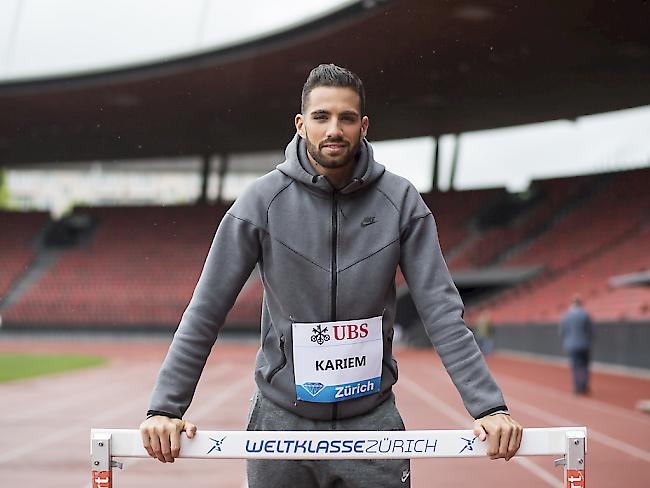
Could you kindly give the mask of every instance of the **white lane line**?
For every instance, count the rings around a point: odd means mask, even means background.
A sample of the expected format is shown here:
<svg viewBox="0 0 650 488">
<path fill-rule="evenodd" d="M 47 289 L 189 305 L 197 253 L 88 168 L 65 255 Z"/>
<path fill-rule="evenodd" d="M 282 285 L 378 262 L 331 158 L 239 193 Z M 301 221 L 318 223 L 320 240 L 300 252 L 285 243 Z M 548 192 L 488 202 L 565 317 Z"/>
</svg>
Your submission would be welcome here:
<svg viewBox="0 0 650 488">
<path fill-rule="evenodd" d="M 88 432 L 88 425 L 76 425 L 58 430 L 38 438 L 38 442 L 33 442 L 10 450 L 4 453 L 0 454 L 0 465 L 7 463 L 35 451 L 42 450 L 44 447 L 58 442 L 81 432 Z M 99 424 L 112 421 L 119 418 L 134 408 L 142 408 L 146 403 L 151 391 L 147 390 L 138 395 L 131 395 L 131 401 L 123 404 L 117 408 L 111 408 L 107 407 L 104 415 L 92 418 L 92 425 L 99 427 Z M 227 373 L 232 367 L 227 366 L 222 366 L 215 375 L 220 376 Z M 138 391 L 143 390 L 139 387 Z"/>
<path fill-rule="evenodd" d="M 211 396 L 209 400 L 201 404 L 201 407 L 194 410 L 192 414 L 193 423 L 198 424 L 200 420 L 213 413 L 215 408 L 232 399 L 243 387 L 248 385 L 252 390 L 252 380 L 251 376 L 247 374 L 246 376 L 241 378 L 224 389 L 222 389 L 218 395 Z M 152 458 L 136 458 L 123 461 L 125 470 L 143 461 L 151 459 Z M 91 483 L 87 483 L 81 488 L 92 488 Z"/>
<path fill-rule="evenodd" d="M 38 450 L 42 450 L 44 447 L 58 442 L 74 435 L 81 435 L 80 433 L 88 429 L 86 426 L 73 425 L 74 426 L 58 430 L 53 432 L 48 435 L 41 436 L 34 442 L 10 450 L 0 455 L 0 465 L 7 463 L 21 457 Z M 147 395 L 140 395 L 131 397 L 135 399 L 125 404 L 120 408 L 111 408 L 108 414 L 97 417 L 93 419 L 93 423 L 99 423 L 118 418 L 136 406 L 143 406 Z"/>
<path fill-rule="evenodd" d="M 587 444 L 591 441 L 599 442 L 607 447 L 616 449 L 626 454 L 633 456 L 650 463 L 650 452 L 644 450 L 624 441 L 617 439 L 592 428 L 587 425 Z M 582 423 L 544 411 L 509 394 L 507 396 L 507 404 L 510 406 L 519 405 L 521 410 L 550 424 L 555 426 L 562 425 L 570 426 L 577 425 L 581 425 Z M 434 374 L 443 377 L 445 373 L 435 370 Z"/>
<path fill-rule="evenodd" d="M 498 374 L 499 384 L 501 379 L 516 384 L 517 387 L 544 393 L 544 395 L 554 398 L 558 400 L 567 402 L 581 409 L 588 407 L 608 415 L 613 415 L 629 422 L 637 422 L 650 425 L 650 418 L 643 417 L 643 414 L 627 410 L 625 408 L 609 404 L 593 398 L 586 397 L 576 398 L 567 393 L 546 386 L 536 385 L 532 385 L 526 381 L 515 378 L 506 374 Z"/>
<path fill-rule="evenodd" d="M 41 402 L 33 402 L 32 406 L 37 407 L 32 409 L 22 409 L 18 412 L 10 412 L 6 417 L 7 421 L 15 422 L 26 421 L 34 417 L 41 418 L 45 415 L 50 415 L 58 411 L 77 406 L 90 398 L 97 398 L 109 390 L 119 398 L 119 392 L 118 388 L 126 383 L 124 379 L 119 379 L 109 383 L 96 380 L 89 380 L 87 384 L 82 384 L 82 391 L 70 395 L 64 396 L 62 400 L 57 400 L 52 406 L 44 407 Z M 145 367 L 131 368 L 128 372 L 124 370 L 123 374 L 131 378 L 135 375 L 151 370 L 152 378 L 156 373 L 151 364 Z M 88 389 L 88 383 L 97 387 Z M 114 371 L 118 375 L 121 371 Z"/>
<path fill-rule="evenodd" d="M 559 468 L 556 474 L 551 474 L 536 464 L 526 457 L 515 457 L 512 459 L 523 467 L 533 473 L 549 485 L 558 488 L 564 488 L 563 480 L 557 479 L 563 477 L 563 471 Z"/>
<path fill-rule="evenodd" d="M 519 387 L 538 392 L 543 392 L 545 395 L 571 403 L 582 409 L 586 406 L 610 415 L 614 415 L 628 421 L 635 421 L 650 425 L 650 418 L 646 418 L 640 413 L 629 411 L 622 407 L 611 405 L 596 399 L 585 397 L 577 399 L 569 394 L 547 387 L 539 385 L 532 385 L 525 381 L 505 374 L 497 374 L 498 378 L 514 383 Z"/>
<path fill-rule="evenodd" d="M 400 380 L 400 385 L 404 386 L 421 399 L 428 403 L 456 423 L 464 428 L 470 423 L 465 415 L 459 414 L 456 409 L 432 395 L 425 389 L 413 381 L 403 376 Z M 554 488 L 563 488 L 563 483 L 558 478 L 529 460 L 525 458 L 515 456 L 512 460 L 517 462 L 520 466 L 536 476 L 543 481 Z M 469 428 L 473 428 L 473 424 Z"/>
<path fill-rule="evenodd" d="M 634 421 L 647 424 L 650 424 L 650 419 L 642 414 L 616 405 L 612 405 L 597 399 L 587 397 L 575 398 L 572 394 L 551 388 L 539 385 L 532 385 L 523 380 L 504 374 L 499 374 L 498 377 L 503 378 L 507 381 L 514 383 L 523 388 L 534 391 L 544 392 L 544 395 L 559 399 L 573 404 L 581 408 L 588 407 L 610 415 L 614 415 L 628 421 Z"/>
<path fill-rule="evenodd" d="M 109 362 L 102 365 L 81 370 L 54 373 L 34 378 L 27 378 L 0 385 L 0 394 L 3 398 L 0 414 L 5 416 L 7 408 L 9 413 L 22 410 L 40 403 L 49 396 L 59 398 L 74 394 L 81 390 L 92 381 L 100 382 L 114 376 L 114 367 Z"/>
<path fill-rule="evenodd" d="M 601 443 L 607 447 L 616 449 L 624 453 L 638 458 L 646 462 L 650 462 L 650 452 L 644 450 L 626 442 L 612 437 L 596 430 L 588 426 L 587 437 L 589 442 L 593 441 Z M 518 408 L 532 416 L 536 417 L 552 425 L 556 425 L 563 424 L 569 426 L 578 424 L 574 421 L 542 410 L 526 402 L 519 400 L 508 394 L 508 404 L 513 406 L 518 405 Z"/>
</svg>

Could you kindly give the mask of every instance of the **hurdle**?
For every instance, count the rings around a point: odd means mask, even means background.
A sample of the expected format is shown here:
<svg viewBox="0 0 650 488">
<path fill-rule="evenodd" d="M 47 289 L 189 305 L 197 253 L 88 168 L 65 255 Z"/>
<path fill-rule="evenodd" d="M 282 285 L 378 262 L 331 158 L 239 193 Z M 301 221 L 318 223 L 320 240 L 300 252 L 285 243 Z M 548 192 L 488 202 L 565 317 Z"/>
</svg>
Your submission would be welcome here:
<svg viewBox="0 0 650 488">
<path fill-rule="evenodd" d="M 188 439 L 185 434 L 181 435 L 180 458 L 203 459 L 377 459 L 486 457 L 487 442 L 480 442 L 471 430 L 348 431 L 197 431 L 193 439 Z M 521 445 L 516 456 L 562 456 L 553 463 L 564 468 L 564 483 L 567 488 L 585 488 L 586 427 L 554 427 L 550 428 L 524 428 Z M 98 429 L 91 429 L 90 447 L 92 488 L 113 488 L 113 468 L 124 468 L 118 458 L 149 458 L 143 446 L 140 431 L 133 429 Z"/>
</svg>

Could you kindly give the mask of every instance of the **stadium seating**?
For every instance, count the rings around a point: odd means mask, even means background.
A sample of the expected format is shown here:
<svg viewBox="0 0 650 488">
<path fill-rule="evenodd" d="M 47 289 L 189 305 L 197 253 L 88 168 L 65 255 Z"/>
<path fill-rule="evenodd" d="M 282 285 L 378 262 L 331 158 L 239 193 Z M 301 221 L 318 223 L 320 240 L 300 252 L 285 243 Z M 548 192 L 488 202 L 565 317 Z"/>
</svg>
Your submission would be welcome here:
<svg viewBox="0 0 650 488">
<path fill-rule="evenodd" d="M 226 208 L 198 207 L 150 207 L 78 208 L 75 212 L 88 214 L 98 223 L 98 229 L 89 246 L 67 251 L 62 259 L 4 315 L 9 322 L 43 326 L 52 325 L 86 326 L 90 324 L 111 327 L 155 325 L 170 328 L 177 326 L 181 315 L 188 303 L 202 267 L 213 233 Z M 451 235 L 462 236 L 460 220 L 471 217 L 473 211 L 504 190 L 481 190 L 470 195 L 450 193 L 425 196 L 443 214 Z M 227 319 L 229 326 L 250 326 L 259 323 L 263 289 L 259 278 L 252 278 L 243 289 Z M 397 273 L 398 286 L 404 282 L 403 275 Z M 459 204 L 464 201 L 470 202 L 467 208 Z"/>
<path fill-rule="evenodd" d="M 534 242 L 529 248 L 501 263 L 505 266 L 512 265 L 543 264 L 553 271 L 561 270 L 587 258 L 607 246 L 615 243 L 638 227 L 641 221 L 647 217 L 650 200 L 647 195 L 650 182 L 649 172 L 633 172 L 637 177 L 624 173 L 613 177 L 611 183 L 600 191 L 594 194 L 590 200 L 569 215 Z"/>
<path fill-rule="evenodd" d="M 37 234 L 49 220 L 49 215 L 44 212 L 16 212 L 0 211 L 0 299 L 5 296 L 15 282 L 26 270 L 36 255 L 33 244 Z"/>
<path fill-rule="evenodd" d="M 512 294 L 489 308 L 493 320 L 498 323 L 557 322 L 562 314 L 567 309 L 574 294 L 579 293 L 582 297 L 586 308 L 597 321 L 641 320 L 650 318 L 650 288 L 613 288 L 609 282 L 611 277 L 650 269 L 650 219 L 644 228 L 613 246 L 603 253 L 560 274 L 525 287 L 518 293 Z M 469 320 L 476 320 L 475 314 L 470 316 Z"/>
<path fill-rule="evenodd" d="M 467 237 L 467 227 L 472 217 L 481 209 L 497 201 L 505 195 L 505 189 L 501 188 L 467 191 L 456 191 L 427 193 L 422 195 L 425 202 L 432 211 L 437 223 L 439 237 L 442 249 L 445 253 L 451 251 Z"/>
<path fill-rule="evenodd" d="M 477 235 L 460 253 L 449 260 L 450 267 L 457 270 L 469 268 L 476 268 L 492 264 L 504 252 L 538 232 L 561 211 L 574 200 L 582 195 L 598 179 L 594 176 L 584 176 L 533 181 L 531 187 L 538 196 L 536 202 L 525 212 L 513 220 L 502 225 L 492 227 Z"/>
<path fill-rule="evenodd" d="M 650 319 L 650 289 L 619 288 L 615 290 L 609 286 L 609 277 L 650 269 L 650 243 L 648 236 L 650 221 L 650 170 L 644 169 L 613 174 L 607 184 L 580 207 L 567 215 L 525 249 L 502 262 L 502 266 L 542 264 L 548 272 L 542 277 L 499 296 L 486 306 L 496 323 L 556 322 L 575 293 L 580 293 L 585 301 L 585 305 L 598 321 Z M 468 320 L 475 320 L 478 312 L 469 310 Z"/>
<path fill-rule="evenodd" d="M 98 230 L 88 246 L 66 251 L 62 259 L 5 314 L 6 320 L 32 324 L 63 324 L 76 325 L 99 324 L 110 326 L 153 324 L 172 326 L 176 325 L 191 296 L 217 225 L 225 211 L 225 207 L 196 206 L 192 207 L 131 207 L 75 209 L 76 212 L 89 214 L 98 224 Z"/>
<path fill-rule="evenodd" d="M 582 294 L 585 304 L 597 321 L 642 320 L 650 319 L 650 288 L 611 288 L 610 277 L 650 269 L 650 168 L 616 173 L 535 181 L 531 190 L 537 196 L 506 221 L 482 228 L 476 224 L 492 210 L 497 212 L 507 195 L 504 189 L 440 192 L 422 195 L 436 217 L 441 243 L 452 271 L 489 266 L 505 268 L 542 265 L 546 271 L 538 277 L 481 301 L 481 307 L 490 311 L 495 323 L 557 322 L 575 292 Z M 201 206 L 77 208 L 75 214 L 88 214 L 96 224 L 94 234 L 80 245 L 63 251 L 59 260 L 12 305 L 1 312 L 11 326 L 152 327 L 175 328 L 190 299 L 217 226 L 228 206 Z M 2 212 L 0 216 L 0 293 L 5 293 L 22 274 L 36 255 L 29 243 L 48 220 L 47 214 Z M 229 326 L 254 327 L 259 323 L 263 288 L 258 276 L 251 276 L 226 320 Z M 469 305 L 466 316 L 469 322 L 475 320 L 479 310 Z M 398 269 L 395 285 L 402 287 L 406 281 Z"/>
</svg>

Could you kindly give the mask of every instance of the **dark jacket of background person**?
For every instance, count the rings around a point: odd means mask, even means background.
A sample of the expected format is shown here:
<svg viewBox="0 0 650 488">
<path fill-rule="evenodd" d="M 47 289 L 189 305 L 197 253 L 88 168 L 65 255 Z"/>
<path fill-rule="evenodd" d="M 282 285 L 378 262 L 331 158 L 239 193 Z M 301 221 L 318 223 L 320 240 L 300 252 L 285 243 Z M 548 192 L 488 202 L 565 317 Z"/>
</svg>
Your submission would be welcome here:
<svg viewBox="0 0 650 488">
<path fill-rule="evenodd" d="M 560 323 L 560 333 L 562 340 L 564 350 L 568 352 L 590 350 L 593 339 L 593 328 L 592 321 L 588 313 L 579 305 L 573 304 L 563 316 Z"/>
</svg>

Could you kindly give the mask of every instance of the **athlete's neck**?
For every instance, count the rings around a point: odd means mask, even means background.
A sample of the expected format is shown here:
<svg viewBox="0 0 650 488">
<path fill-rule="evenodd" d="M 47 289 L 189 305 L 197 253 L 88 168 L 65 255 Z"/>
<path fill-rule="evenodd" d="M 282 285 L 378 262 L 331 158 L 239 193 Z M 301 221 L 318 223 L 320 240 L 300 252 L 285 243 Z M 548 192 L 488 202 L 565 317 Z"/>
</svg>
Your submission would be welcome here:
<svg viewBox="0 0 650 488">
<path fill-rule="evenodd" d="M 331 184 L 337 189 L 343 188 L 351 179 L 355 167 L 356 157 L 354 157 L 345 165 L 335 168 L 328 168 L 321 165 L 315 160 L 307 150 L 307 155 L 310 163 L 316 172 L 326 177 Z"/>
</svg>

